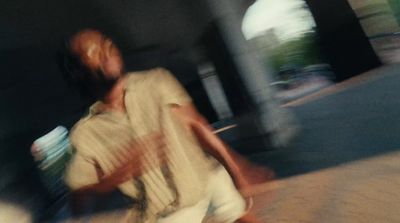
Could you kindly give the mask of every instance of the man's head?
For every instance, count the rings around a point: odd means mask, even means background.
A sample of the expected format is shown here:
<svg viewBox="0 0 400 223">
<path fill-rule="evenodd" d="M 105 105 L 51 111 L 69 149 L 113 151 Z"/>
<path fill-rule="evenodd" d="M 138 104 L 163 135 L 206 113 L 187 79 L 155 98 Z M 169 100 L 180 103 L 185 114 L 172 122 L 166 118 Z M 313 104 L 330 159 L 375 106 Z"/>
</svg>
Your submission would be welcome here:
<svg viewBox="0 0 400 223">
<path fill-rule="evenodd" d="M 87 29 L 79 32 L 72 37 L 69 42 L 69 50 L 76 61 L 82 68 L 79 72 L 75 72 L 73 78 L 90 91 L 90 93 L 97 97 L 103 97 L 105 93 L 107 93 L 115 83 L 123 74 L 123 63 L 121 54 L 118 48 L 114 44 L 111 39 L 107 37 L 103 34 L 96 30 Z"/>
<path fill-rule="evenodd" d="M 121 54 L 118 48 L 114 44 L 111 39 L 107 37 L 98 31 L 94 30 L 83 30 L 74 35 L 70 41 L 70 45 L 72 53 L 79 57 L 82 63 L 91 71 L 95 72 L 100 71 L 108 78 L 118 78 L 122 75 L 123 65 Z"/>
</svg>

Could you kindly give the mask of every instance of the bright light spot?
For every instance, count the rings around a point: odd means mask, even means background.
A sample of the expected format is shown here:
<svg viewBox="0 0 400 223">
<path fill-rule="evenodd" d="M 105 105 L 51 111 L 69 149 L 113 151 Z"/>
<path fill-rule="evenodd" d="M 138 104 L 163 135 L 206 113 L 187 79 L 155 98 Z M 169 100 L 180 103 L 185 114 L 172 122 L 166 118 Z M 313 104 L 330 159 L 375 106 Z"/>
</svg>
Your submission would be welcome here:
<svg viewBox="0 0 400 223">
<path fill-rule="evenodd" d="M 242 24 L 242 30 L 247 40 L 262 34 L 265 31 L 274 28 L 275 31 L 278 37 L 282 40 L 298 37 L 303 33 L 308 31 L 315 25 L 310 12 L 303 7 L 305 3 L 301 0 L 258 0 L 247 11 Z"/>
</svg>

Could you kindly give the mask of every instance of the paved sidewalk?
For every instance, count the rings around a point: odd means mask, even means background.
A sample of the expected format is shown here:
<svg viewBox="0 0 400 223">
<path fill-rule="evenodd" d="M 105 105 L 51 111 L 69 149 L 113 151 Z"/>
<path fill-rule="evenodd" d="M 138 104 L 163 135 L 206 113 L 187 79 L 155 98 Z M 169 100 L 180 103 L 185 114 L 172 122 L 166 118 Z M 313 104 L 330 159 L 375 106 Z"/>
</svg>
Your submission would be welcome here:
<svg viewBox="0 0 400 223">
<path fill-rule="evenodd" d="M 265 223 L 301 223 L 305 222 L 316 223 L 395 223 L 400 222 L 400 189 L 400 151 L 387 154 L 334 167 L 318 171 L 292 177 L 281 179 L 265 185 L 261 185 L 254 189 L 255 197 L 255 209 L 257 214 Z"/>
</svg>

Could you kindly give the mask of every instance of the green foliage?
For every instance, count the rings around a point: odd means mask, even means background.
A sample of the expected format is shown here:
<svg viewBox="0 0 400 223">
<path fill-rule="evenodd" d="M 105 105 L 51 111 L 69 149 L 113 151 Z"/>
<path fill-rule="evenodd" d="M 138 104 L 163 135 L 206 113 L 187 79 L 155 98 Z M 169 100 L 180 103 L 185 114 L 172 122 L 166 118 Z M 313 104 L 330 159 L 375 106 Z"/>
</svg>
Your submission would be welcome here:
<svg viewBox="0 0 400 223">
<path fill-rule="evenodd" d="M 314 32 L 305 33 L 302 37 L 295 39 L 289 40 L 272 49 L 266 49 L 265 52 L 266 58 L 270 63 L 276 72 L 285 66 L 299 66 L 301 67 L 322 62 L 320 52 Z"/>
</svg>

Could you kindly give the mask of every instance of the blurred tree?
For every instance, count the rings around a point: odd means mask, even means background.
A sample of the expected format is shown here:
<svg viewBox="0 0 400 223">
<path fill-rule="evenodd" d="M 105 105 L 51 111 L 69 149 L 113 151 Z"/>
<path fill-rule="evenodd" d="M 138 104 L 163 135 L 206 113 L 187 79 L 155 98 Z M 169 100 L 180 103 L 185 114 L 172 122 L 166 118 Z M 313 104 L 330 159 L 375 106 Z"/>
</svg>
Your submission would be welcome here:
<svg viewBox="0 0 400 223">
<path fill-rule="evenodd" d="M 301 67 L 309 65 L 323 62 L 317 40 L 316 33 L 314 32 L 307 32 L 298 38 L 287 41 L 272 49 L 266 49 L 265 56 L 269 55 L 269 60 L 274 69 L 278 71 L 286 66 L 297 66 Z"/>
</svg>

